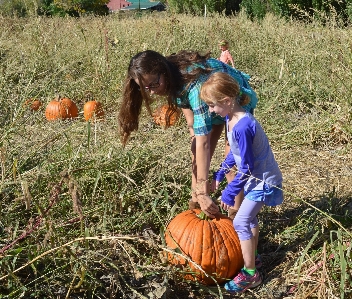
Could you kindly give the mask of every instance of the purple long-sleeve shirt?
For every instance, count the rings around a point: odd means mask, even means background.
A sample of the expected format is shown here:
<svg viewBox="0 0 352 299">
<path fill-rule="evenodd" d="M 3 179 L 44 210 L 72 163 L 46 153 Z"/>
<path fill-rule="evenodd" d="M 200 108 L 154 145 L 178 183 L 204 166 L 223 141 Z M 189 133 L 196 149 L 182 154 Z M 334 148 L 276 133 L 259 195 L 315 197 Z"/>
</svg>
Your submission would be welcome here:
<svg viewBox="0 0 352 299">
<path fill-rule="evenodd" d="M 282 174 L 272 152 L 267 136 L 260 125 L 250 113 L 246 113 L 234 126 L 231 132 L 228 131 L 228 140 L 230 144 L 230 151 L 218 171 L 214 173 L 214 179 L 218 181 L 222 181 L 231 168 L 236 164 L 238 170 L 234 180 L 230 182 L 222 193 L 222 201 L 228 205 L 233 206 L 235 196 L 239 194 L 242 189 L 249 191 L 253 189 L 258 190 L 263 190 L 264 183 L 271 185 L 276 186 L 282 183 Z"/>
</svg>

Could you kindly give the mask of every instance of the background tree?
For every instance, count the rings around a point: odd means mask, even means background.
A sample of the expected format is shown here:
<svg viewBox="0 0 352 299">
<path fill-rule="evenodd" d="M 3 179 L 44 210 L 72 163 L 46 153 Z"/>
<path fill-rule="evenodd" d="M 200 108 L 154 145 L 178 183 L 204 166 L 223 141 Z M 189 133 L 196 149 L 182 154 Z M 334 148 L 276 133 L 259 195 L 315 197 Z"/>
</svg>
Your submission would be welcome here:
<svg viewBox="0 0 352 299">
<path fill-rule="evenodd" d="M 0 14 L 8 16 L 14 16 L 14 15 L 22 17 L 39 14 L 42 15 L 58 15 L 62 16 L 67 15 L 78 16 L 87 13 L 93 13 L 99 15 L 106 14 L 108 13 L 108 9 L 106 5 L 110 0 L 2 0 L 0 3 Z"/>
<path fill-rule="evenodd" d="M 30 15 L 36 14 L 39 4 L 39 0 L 4 0 L 0 1 L 0 14 L 8 16 L 13 16 L 24 17 Z"/>
<path fill-rule="evenodd" d="M 80 15 L 86 13 L 91 13 L 100 14 L 109 12 L 106 5 L 110 0 L 45 0 L 46 3 L 49 4 L 49 11 L 54 12 L 60 12 L 60 13 L 64 12 L 71 15 Z"/>
<path fill-rule="evenodd" d="M 231 15 L 236 13 L 240 11 L 240 6 L 241 0 L 227 0 L 225 6 L 225 14 L 227 15 Z"/>
<path fill-rule="evenodd" d="M 352 0 L 340 1 L 342 0 L 241 0 L 240 9 L 244 9 L 251 18 L 262 19 L 266 13 L 273 13 L 278 16 L 289 18 L 301 19 L 318 18 L 323 18 L 327 16 L 337 16 L 343 20 L 352 20 Z"/>
</svg>

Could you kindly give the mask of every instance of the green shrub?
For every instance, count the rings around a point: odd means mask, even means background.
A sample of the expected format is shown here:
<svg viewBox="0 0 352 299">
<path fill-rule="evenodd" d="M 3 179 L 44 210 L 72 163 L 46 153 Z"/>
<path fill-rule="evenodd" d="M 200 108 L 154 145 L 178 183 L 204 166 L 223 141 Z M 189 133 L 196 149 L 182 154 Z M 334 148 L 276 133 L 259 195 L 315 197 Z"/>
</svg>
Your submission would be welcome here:
<svg viewBox="0 0 352 299">
<path fill-rule="evenodd" d="M 242 0 L 240 7 L 246 11 L 247 15 L 252 18 L 261 19 L 269 12 L 273 13 L 278 16 L 288 18 L 294 17 L 292 18 L 303 20 L 310 20 L 314 17 L 316 19 L 321 19 L 325 21 L 327 17 L 336 16 L 345 21 L 349 19 L 351 21 L 352 5 L 352 1 L 350 0 L 345 1 L 333 0 L 328 1 L 320 0 Z"/>
</svg>

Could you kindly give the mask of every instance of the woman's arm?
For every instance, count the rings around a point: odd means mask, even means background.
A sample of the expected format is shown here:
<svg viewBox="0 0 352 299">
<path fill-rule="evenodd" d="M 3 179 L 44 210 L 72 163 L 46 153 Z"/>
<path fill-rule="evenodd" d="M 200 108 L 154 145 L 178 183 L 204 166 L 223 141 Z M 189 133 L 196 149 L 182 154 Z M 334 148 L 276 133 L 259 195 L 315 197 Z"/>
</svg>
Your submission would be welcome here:
<svg viewBox="0 0 352 299">
<path fill-rule="evenodd" d="M 209 169 L 210 165 L 210 150 L 209 152 L 210 144 L 210 134 L 206 135 L 199 136 L 195 136 L 193 127 L 194 121 L 194 115 L 192 110 L 183 108 L 182 110 L 185 116 L 191 138 L 191 150 L 194 157 L 193 170 L 197 184 L 197 186 L 191 186 L 197 189 L 197 191 L 207 194 L 209 193 L 207 188 L 208 174 Z M 201 182 L 205 182 L 202 184 L 205 186 L 201 186 Z"/>
<path fill-rule="evenodd" d="M 195 136 L 193 127 L 194 119 L 194 115 L 192 110 L 188 109 L 182 108 L 182 111 L 185 116 L 187 124 L 190 134 L 191 139 L 193 139 Z"/>
<path fill-rule="evenodd" d="M 201 208 L 208 216 L 213 217 L 220 211 L 218 207 L 209 196 L 209 186 L 208 177 L 210 165 L 210 134 L 206 135 L 196 136 L 196 158 L 195 156 L 196 164 L 196 184 L 195 189 L 197 197 L 197 202 L 200 204 Z"/>
<path fill-rule="evenodd" d="M 210 134 L 207 135 L 197 136 L 196 137 L 196 150 L 195 154 L 197 169 L 197 190 L 200 189 L 199 191 L 204 193 L 205 195 L 209 194 L 209 188 L 208 179 L 210 164 Z"/>
<path fill-rule="evenodd" d="M 195 136 L 193 127 L 194 121 L 194 115 L 192 110 L 188 109 L 182 109 L 186 119 L 191 138 L 192 166 L 192 200 L 199 203 L 202 209 L 209 217 L 215 216 L 218 211 L 218 207 L 212 200 L 209 196 L 209 189 L 208 178 L 210 163 L 210 134 L 204 135 Z"/>
</svg>

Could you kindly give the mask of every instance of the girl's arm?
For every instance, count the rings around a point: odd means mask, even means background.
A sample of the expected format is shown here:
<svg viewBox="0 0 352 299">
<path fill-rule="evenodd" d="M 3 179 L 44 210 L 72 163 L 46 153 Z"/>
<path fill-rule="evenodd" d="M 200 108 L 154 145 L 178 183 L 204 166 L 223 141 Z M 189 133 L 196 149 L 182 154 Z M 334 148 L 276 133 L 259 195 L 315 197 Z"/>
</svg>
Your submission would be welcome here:
<svg viewBox="0 0 352 299">
<path fill-rule="evenodd" d="M 214 172 L 213 177 L 213 179 L 220 182 L 224 179 L 226 174 L 230 172 L 233 166 L 235 166 L 236 163 L 233 155 L 231 151 L 230 149 L 230 151 L 223 162 L 220 165 L 220 167 L 218 171 Z"/>
<path fill-rule="evenodd" d="M 236 163 L 233 155 L 231 151 L 230 149 L 230 151 L 227 155 L 224 161 L 220 164 L 220 168 L 216 171 L 213 174 L 213 179 L 211 185 L 211 191 L 213 192 L 218 189 L 220 182 L 225 178 L 226 174 L 230 173 L 231 170 Z"/>
<path fill-rule="evenodd" d="M 222 201 L 226 204 L 232 206 L 234 205 L 234 199 L 240 192 L 244 187 L 248 179 L 253 172 L 254 164 L 253 141 L 255 134 L 255 125 L 248 120 L 244 121 L 246 122 L 241 122 L 241 127 L 236 129 L 233 134 L 236 139 L 238 143 L 241 159 L 241 165 L 238 166 L 238 171 L 233 181 L 229 183 L 222 193 Z"/>
</svg>

